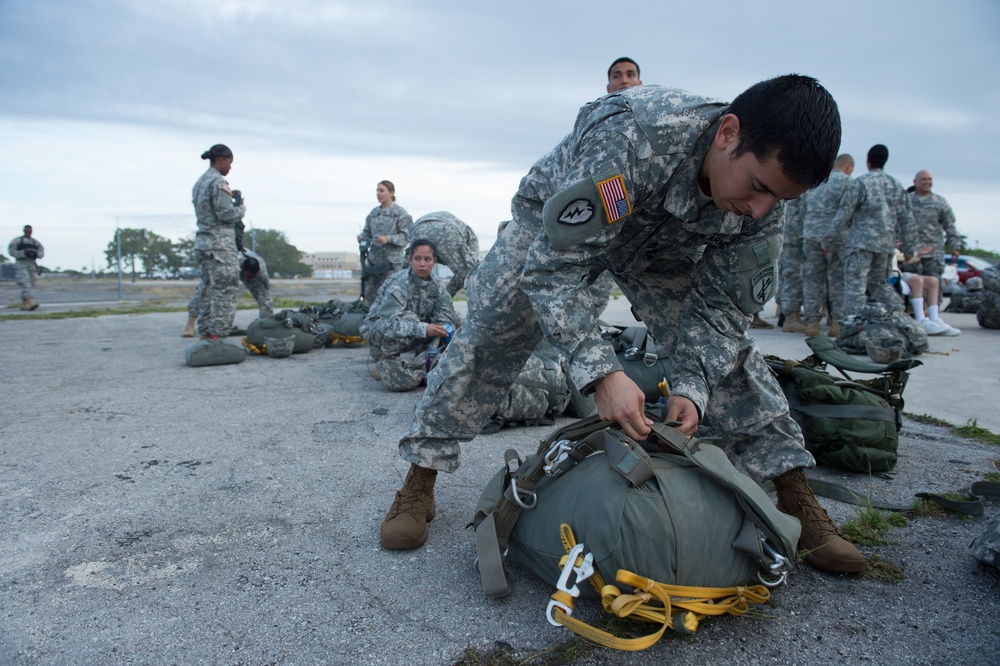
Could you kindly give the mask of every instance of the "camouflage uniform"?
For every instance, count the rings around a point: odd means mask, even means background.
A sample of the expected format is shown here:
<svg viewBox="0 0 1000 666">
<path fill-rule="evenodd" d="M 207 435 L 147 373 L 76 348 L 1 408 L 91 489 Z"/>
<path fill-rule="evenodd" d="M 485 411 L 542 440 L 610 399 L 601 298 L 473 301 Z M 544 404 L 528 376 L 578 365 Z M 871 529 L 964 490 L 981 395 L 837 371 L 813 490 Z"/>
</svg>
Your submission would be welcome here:
<svg viewBox="0 0 1000 666">
<path fill-rule="evenodd" d="M 410 244 L 418 240 L 429 240 L 437 247 L 438 262 L 448 267 L 454 274 L 447 287 L 448 293 L 453 296 L 463 287 L 467 276 L 479 262 L 479 243 L 475 232 L 466 224 L 449 212 L 442 211 L 427 214 L 417 219 L 409 229 Z"/>
<path fill-rule="evenodd" d="M 199 334 L 226 337 L 230 332 L 235 315 L 239 284 L 239 271 L 234 226 L 245 215 L 245 205 L 234 205 L 227 181 L 215 168 L 210 167 L 194 185 L 192 197 L 198 226 L 196 234 L 195 249 L 201 266 L 203 287 L 208 295 L 209 306 L 206 314 L 198 319 Z"/>
<path fill-rule="evenodd" d="M 944 273 L 944 252 L 945 242 L 951 250 L 962 249 L 961 237 L 955 227 L 955 216 L 946 199 L 932 192 L 925 196 L 920 196 L 915 192 L 910 192 L 909 202 L 917 227 L 918 240 L 917 249 L 929 245 L 933 248 L 930 254 L 922 256 L 919 263 L 908 264 L 905 270 L 928 276 L 939 277 Z"/>
<path fill-rule="evenodd" d="M 8 246 L 8 252 L 16 260 L 15 269 L 15 279 L 17 286 L 21 287 L 21 298 L 23 302 L 33 297 L 32 290 L 35 285 L 38 268 L 36 260 L 44 257 L 44 249 L 41 243 L 32 237 L 22 236 L 13 239 Z M 28 256 L 27 252 L 33 252 L 36 256 Z"/>
<path fill-rule="evenodd" d="M 843 260 L 845 233 L 831 240 L 830 252 L 823 252 L 823 242 L 844 192 L 850 181 L 849 176 L 834 168 L 826 182 L 801 196 L 803 220 L 803 261 L 802 274 L 804 318 L 807 323 L 820 322 L 823 304 L 829 302 L 829 313 L 831 321 L 843 320 L 844 288 L 844 277 Z"/>
<path fill-rule="evenodd" d="M 239 266 L 245 257 L 252 257 L 259 262 L 260 270 L 257 276 L 248 280 L 240 269 L 239 280 L 247 288 L 258 304 L 258 317 L 263 318 L 268 318 L 274 315 L 274 306 L 270 291 L 270 286 L 265 260 L 255 253 L 245 249 L 236 255 Z M 197 287 L 188 305 L 188 312 L 190 317 L 208 316 L 210 301 L 205 297 L 206 285 L 204 278 Z"/>
<path fill-rule="evenodd" d="M 782 250 L 778 263 L 779 269 L 779 301 L 782 313 L 787 314 L 799 312 L 803 304 L 802 268 L 803 264 L 803 219 L 801 202 L 801 198 L 786 202 Z"/>
<path fill-rule="evenodd" d="M 400 442 L 401 457 L 420 466 L 453 472 L 460 464 L 460 443 L 478 434 L 544 334 L 570 359 L 570 377 L 583 393 L 593 393 L 595 382 L 621 368 L 611 345 L 600 337 L 588 287 L 600 273 L 608 270 L 656 339 L 670 350 L 674 365 L 670 380 L 673 394 L 687 397 L 726 436 L 749 473 L 759 479 L 772 478 L 794 468 L 814 465 L 813 457 L 804 449 L 802 432 L 789 415 L 787 403 L 747 330 L 752 316 L 774 295 L 774 260 L 780 252 L 783 207 L 780 203 L 759 220 L 723 212 L 698 191 L 697 174 L 727 107 L 724 103 L 656 85 L 621 90 L 583 106 L 572 133 L 531 168 L 512 201 L 513 220 L 466 282 L 468 317 L 431 375 L 411 425 Z"/>
<path fill-rule="evenodd" d="M 985 295 L 984 284 L 981 277 L 974 277 L 968 279 L 964 288 L 960 286 L 956 286 L 955 290 L 950 294 L 948 306 L 944 310 L 950 313 L 977 313 L 984 300 Z"/>
<path fill-rule="evenodd" d="M 405 209 L 394 202 L 386 208 L 377 205 L 367 216 L 360 240 L 369 242 L 364 271 L 363 299 L 370 304 L 375 300 L 380 286 L 394 271 L 398 271 L 404 264 L 404 252 L 409 240 L 409 236 L 412 219 Z M 383 246 L 374 241 L 380 236 L 386 236 L 388 240 Z"/>
<path fill-rule="evenodd" d="M 977 319 L 980 326 L 992 329 L 1000 329 L 1000 266 L 995 265 L 983 270 L 982 280 L 984 285 L 982 302 L 977 312 Z"/>
<path fill-rule="evenodd" d="M 431 323 L 445 325 L 455 323 L 455 314 L 450 296 L 442 283 L 432 277 L 422 281 L 409 267 L 391 275 L 383 284 L 360 326 L 361 335 L 369 345 L 370 357 L 377 362 L 383 384 L 393 390 L 409 390 L 416 387 L 425 376 L 424 365 L 427 349 L 440 339 L 427 337 L 427 325 Z M 402 363 L 380 363 L 406 355 Z M 407 377 L 390 376 L 394 372 Z"/>
<path fill-rule="evenodd" d="M 844 304 L 845 322 L 859 315 L 866 301 L 866 290 L 870 299 L 884 304 L 889 310 L 902 309 L 902 300 L 887 282 L 895 249 L 897 230 L 903 243 L 902 252 L 909 257 L 915 252 L 916 230 L 905 189 L 898 181 L 880 169 L 873 169 L 848 184 L 837 212 L 823 241 L 824 248 L 832 246 L 833 239 L 846 231 L 844 266 Z"/>
</svg>

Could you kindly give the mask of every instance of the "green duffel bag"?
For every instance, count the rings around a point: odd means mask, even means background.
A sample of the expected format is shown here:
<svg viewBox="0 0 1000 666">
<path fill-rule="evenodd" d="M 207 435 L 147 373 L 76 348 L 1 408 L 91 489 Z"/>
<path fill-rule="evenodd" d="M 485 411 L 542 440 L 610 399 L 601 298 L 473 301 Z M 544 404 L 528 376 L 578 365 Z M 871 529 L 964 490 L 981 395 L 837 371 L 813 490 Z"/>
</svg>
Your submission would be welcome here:
<svg viewBox="0 0 1000 666">
<path fill-rule="evenodd" d="M 295 341 L 293 353 L 305 353 L 324 344 L 329 337 L 328 332 L 320 330 L 315 319 L 310 315 L 290 310 L 283 310 L 268 318 L 259 318 L 250 323 L 247 329 L 246 339 L 248 343 L 262 349 L 266 338 L 282 339 L 288 337 L 293 337 Z"/>
<path fill-rule="evenodd" d="M 649 452 L 625 436 L 616 425 L 591 417 L 556 431 L 522 462 L 514 451 L 507 451 L 505 467 L 493 478 L 481 496 L 474 520 L 479 570 L 487 596 L 500 596 L 510 591 L 500 553 L 506 552 L 506 559 L 554 586 L 561 575 L 560 559 L 566 555 L 560 526 L 568 525 L 606 583 L 615 581 L 620 568 L 665 584 L 717 588 L 744 585 L 762 571 L 780 577 L 795 561 L 800 528 L 797 520 L 779 511 L 760 486 L 734 468 L 721 448 L 681 434 L 663 423 L 654 424 L 654 435 L 644 445 L 657 450 Z M 598 593 L 588 585 L 578 586 L 584 595 L 595 599 Z"/>
<path fill-rule="evenodd" d="M 185 352 L 185 363 L 191 367 L 198 367 L 242 363 L 246 358 L 246 352 L 242 347 L 231 344 L 221 339 L 212 340 L 204 339 L 193 344 Z"/>
</svg>

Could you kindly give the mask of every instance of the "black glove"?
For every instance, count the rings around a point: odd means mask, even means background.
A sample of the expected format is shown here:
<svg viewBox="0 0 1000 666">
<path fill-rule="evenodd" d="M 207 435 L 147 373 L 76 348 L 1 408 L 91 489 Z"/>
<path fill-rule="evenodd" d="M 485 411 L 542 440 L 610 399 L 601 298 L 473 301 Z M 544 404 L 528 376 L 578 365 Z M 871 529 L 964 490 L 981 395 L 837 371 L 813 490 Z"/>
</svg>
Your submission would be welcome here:
<svg viewBox="0 0 1000 666">
<path fill-rule="evenodd" d="M 24 253 L 27 258 L 32 259 L 32 260 L 37 259 L 37 252 L 33 249 L 26 249 L 28 250 L 24 250 Z"/>
</svg>

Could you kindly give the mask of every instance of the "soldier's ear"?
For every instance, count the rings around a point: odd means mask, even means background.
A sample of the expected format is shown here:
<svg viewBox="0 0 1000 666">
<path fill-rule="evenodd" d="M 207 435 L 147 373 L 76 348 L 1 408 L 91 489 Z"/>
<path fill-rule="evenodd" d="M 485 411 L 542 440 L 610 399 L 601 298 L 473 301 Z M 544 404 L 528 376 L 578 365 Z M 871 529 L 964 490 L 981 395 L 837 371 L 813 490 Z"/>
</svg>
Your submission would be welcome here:
<svg viewBox="0 0 1000 666">
<path fill-rule="evenodd" d="M 720 150 L 725 150 L 731 146 L 738 146 L 740 138 L 740 121 L 738 117 L 732 114 L 726 114 L 722 119 L 721 123 L 713 140 L 713 145 Z"/>
</svg>

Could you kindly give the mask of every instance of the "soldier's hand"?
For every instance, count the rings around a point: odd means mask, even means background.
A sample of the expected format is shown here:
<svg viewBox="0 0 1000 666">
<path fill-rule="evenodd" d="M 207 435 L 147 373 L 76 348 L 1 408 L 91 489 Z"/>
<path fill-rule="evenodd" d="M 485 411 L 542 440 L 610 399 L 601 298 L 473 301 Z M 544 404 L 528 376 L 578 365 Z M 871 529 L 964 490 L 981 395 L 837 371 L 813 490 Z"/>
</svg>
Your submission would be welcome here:
<svg viewBox="0 0 1000 666">
<path fill-rule="evenodd" d="M 642 390 L 622 371 L 617 371 L 607 375 L 595 384 L 595 399 L 600 417 L 604 420 L 617 422 L 628 436 L 637 441 L 644 440 L 650 434 L 652 422 L 644 413 L 645 396 Z"/>
<path fill-rule="evenodd" d="M 429 323 L 426 328 L 427 330 L 427 337 L 447 337 L 448 333 L 447 329 L 442 325 L 439 324 Z"/>
<path fill-rule="evenodd" d="M 666 421 L 679 421 L 681 423 L 675 428 L 687 436 L 691 436 L 696 433 L 699 421 L 699 416 L 697 408 L 691 400 L 683 396 L 674 395 L 669 397 L 667 401 L 667 410 Z"/>
<path fill-rule="evenodd" d="M 376 241 L 381 245 L 385 245 L 388 241 L 388 240 L 387 236 L 383 235 L 376 237 Z"/>
</svg>

